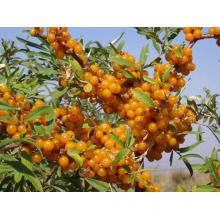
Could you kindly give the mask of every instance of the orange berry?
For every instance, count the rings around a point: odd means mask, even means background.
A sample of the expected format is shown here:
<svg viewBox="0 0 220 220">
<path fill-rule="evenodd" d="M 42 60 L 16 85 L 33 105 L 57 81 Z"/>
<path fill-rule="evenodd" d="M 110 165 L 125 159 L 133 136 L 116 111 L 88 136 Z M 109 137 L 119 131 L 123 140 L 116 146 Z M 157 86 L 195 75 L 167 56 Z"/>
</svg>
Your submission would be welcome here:
<svg viewBox="0 0 220 220">
<path fill-rule="evenodd" d="M 65 57 L 65 51 L 64 53 L 65 50 L 63 46 L 58 46 L 60 47 L 56 50 L 55 54 L 57 59 L 63 59 L 64 55 Z"/>
<path fill-rule="evenodd" d="M 44 102 L 40 100 L 39 100 L 35 102 L 35 107 L 38 108 L 39 107 L 44 106 Z"/>
<path fill-rule="evenodd" d="M 84 142 L 78 142 L 76 145 L 76 149 L 80 151 L 86 150 L 87 148 L 87 144 Z"/>
<path fill-rule="evenodd" d="M 178 98 L 176 96 L 172 95 L 170 95 L 168 99 L 168 102 L 172 105 L 176 104 L 178 100 Z"/>
<path fill-rule="evenodd" d="M 63 133 L 62 133 L 59 138 L 59 140 L 63 142 L 64 143 L 65 143 L 69 142 L 71 137 L 70 136 L 67 132 Z"/>
<path fill-rule="evenodd" d="M 184 34 L 187 34 L 192 32 L 192 31 L 191 27 L 184 27 L 183 30 Z"/>
<path fill-rule="evenodd" d="M 55 39 L 55 35 L 53 33 L 49 33 L 47 40 L 49 43 L 53 43 Z"/>
<path fill-rule="evenodd" d="M 42 144 L 43 149 L 46 151 L 51 152 L 54 148 L 54 143 L 50 140 L 45 140 Z"/>
<path fill-rule="evenodd" d="M 77 41 L 73 39 L 69 39 L 67 42 L 67 47 L 72 48 L 73 48 L 77 45 Z"/>
<path fill-rule="evenodd" d="M 11 135 L 16 133 L 17 131 L 17 126 L 14 124 L 8 124 L 6 128 L 7 133 Z"/>
<path fill-rule="evenodd" d="M 31 156 L 31 161 L 36 163 L 40 163 L 42 161 L 42 157 L 40 153 L 33 153 Z"/>
<path fill-rule="evenodd" d="M 148 129 L 151 133 L 155 133 L 156 132 L 158 128 L 157 129 L 157 124 L 153 122 L 148 125 Z"/>
<path fill-rule="evenodd" d="M 191 33 L 187 33 L 185 36 L 185 38 L 186 40 L 191 42 L 192 41 L 194 40 L 194 35 Z"/>
<path fill-rule="evenodd" d="M 152 176 L 150 172 L 146 171 L 144 171 L 141 175 L 143 179 L 147 181 L 151 179 Z"/>
<path fill-rule="evenodd" d="M 5 93 L 7 92 L 7 85 L 2 85 L 4 86 L 0 86 L 0 92 Z"/>
<path fill-rule="evenodd" d="M 69 161 L 68 157 L 64 156 L 61 156 L 58 161 L 59 165 L 62 167 L 68 167 L 69 163 Z"/>
<path fill-rule="evenodd" d="M 101 177 L 105 177 L 107 174 L 107 172 L 105 168 L 99 168 L 97 172 L 97 174 Z"/>
<path fill-rule="evenodd" d="M 83 50 L 83 46 L 81 44 L 77 44 L 74 48 L 74 52 L 78 54 L 81 54 Z"/>
<path fill-rule="evenodd" d="M 220 34 L 220 27 L 215 27 L 214 32 L 215 35 L 219 36 Z"/>
<path fill-rule="evenodd" d="M 36 30 L 37 29 L 33 28 L 29 31 L 29 33 L 31 36 L 35 36 L 36 34 Z"/>
<path fill-rule="evenodd" d="M 200 39 L 202 35 L 202 31 L 200 29 L 196 29 L 193 33 L 194 38 L 199 39 Z"/>
<path fill-rule="evenodd" d="M 97 65 L 91 65 L 90 67 L 93 72 L 96 73 L 97 73 L 98 69 L 99 69 Z"/>
</svg>

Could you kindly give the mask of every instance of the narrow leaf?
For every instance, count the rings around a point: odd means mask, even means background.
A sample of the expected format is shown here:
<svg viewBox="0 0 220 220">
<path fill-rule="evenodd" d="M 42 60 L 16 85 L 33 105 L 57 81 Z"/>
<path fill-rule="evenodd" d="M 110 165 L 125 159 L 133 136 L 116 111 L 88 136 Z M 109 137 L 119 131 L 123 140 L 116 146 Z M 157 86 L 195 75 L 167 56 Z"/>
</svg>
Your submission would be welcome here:
<svg viewBox="0 0 220 220">
<path fill-rule="evenodd" d="M 24 122 L 30 121 L 40 118 L 45 115 L 50 111 L 51 107 L 49 106 L 42 106 L 40 107 L 39 107 L 30 112 L 24 120 Z"/>
<path fill-rule="evenodd" d="M 154 105 L 153 101 L 146 93 L 139 89 L 135 89 L 134 88 L 133 93 L 135 97 L 136 98 L 140 101 L 147 105 L 151 107 L 154 107 Z"/>
<path fill-rule="evenodd" d="M 131 67 L 135 69 L 137 69 L 137 67 L 133 64 L 126 60 L 120 57 L 111 57 L 107 59 L 110 61 L 118 64 L 125 65 Z"/>
<path fill-rule="evenodd" d="M 109 184 L 99 180 L 88 178 L 84 179 L 93 187 L 99 191 L 100 192 L 105 192 L 110 191 L 110 189 Z"/>
<path fill-rule="evenodd" d="M 130 150 L 126 148 L 127 149 L 121 149 L 123 150 L 119 151 L 115 158 L 112 162 L 111 165 L 115 165 L 116 164 L 124 158 Z"/>
</svg>

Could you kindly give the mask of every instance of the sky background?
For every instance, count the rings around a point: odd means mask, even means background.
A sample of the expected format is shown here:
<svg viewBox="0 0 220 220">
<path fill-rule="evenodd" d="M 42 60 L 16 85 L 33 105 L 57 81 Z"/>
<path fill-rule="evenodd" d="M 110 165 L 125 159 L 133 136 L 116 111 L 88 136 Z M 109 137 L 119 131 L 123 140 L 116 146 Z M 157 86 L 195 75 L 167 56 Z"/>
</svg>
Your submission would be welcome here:
<svg viewBox="0 0 220 220">
<path fill-rule="evenodd" d="M 204 87 L 210 89 L 212 94 L 220 93 L 219 87 L 220 61 L 220 47 L 216 46 L 216 39 L 204 39 L 206 40 L 201 40 L 196 43 L 193 48 L 193 61 L 196 65 L 196 69 L 187 76 L 186 79 L 191 78 L 191 79 L 183 94 L 188 96 L 193 95 L 200 95 L 205 96 Z M 137 62 L 139 59 L 141 48 L 149 43 L 150 45 L 150 50 L 147 62 L 153 59 L 157 54 L 150 40 L 148 40 L 142 35 L 137 34 L 136 29 L 127 27 L 79 27 L 72 27 L 67 31 L 71 34 L 72 38 L 77 38 L 83 35 L 84 46 L 89 40 L 98 41 L 105 47 L 110 42 L 119 36 L 122 32 L 126 32 L 121 39 L 116 45 L 116 46 L 123 40 L 125 41 L 125 45 L 122 51 L 126 51 L 135 57 Z M 200 145 L 190 153 L 199 153 L 203 156 L 210 156 L 213 147 L 219 148 L 218 144 L 211 132 L 203 126 L 204 133 L 203 138 L 206 142 Z M 0 38 L 7 40 L 14 40 L 20 49 L 24 46 L 15 38 L 17 36 L 25 39 L 29 37 L 28 33 L 22 33 L 22 31 L 30 28 L 18 27 L 11 28 L 5 27 L 0 27 Z M 146 161 L 145 167 L 153 168 L 157 167 L 161 170 L 166 170 L 175 168 L 186 168 L 183 162 L 178 160 L 178 156 L 174 154 L 173 166 L 169 168 L 169 161 L 170 153 L 168 154 L 164 152 L 162 160 L 151 163 Z M 184 144 L 180 145 L 184 147 L 188 146 L 196 142 L 195 135 L 188 135 Z M 185 40 L 183 32 L 173 41 L 173 45 L 182 43 Z M 189 159 L 190 162 L 196 163 L 202 161 L 199 159 Z M 149 69 L 150 76 L 153 76 L 153 68 Z M 30 37 L 31 41 L 37 42 L 39 41 L 35 38 Z M 209 28 L 203 28 L 203 32 L 207 32 Z M 193 125 L 194 130 L 197 130 L 197 126 Z"/>
</svg>

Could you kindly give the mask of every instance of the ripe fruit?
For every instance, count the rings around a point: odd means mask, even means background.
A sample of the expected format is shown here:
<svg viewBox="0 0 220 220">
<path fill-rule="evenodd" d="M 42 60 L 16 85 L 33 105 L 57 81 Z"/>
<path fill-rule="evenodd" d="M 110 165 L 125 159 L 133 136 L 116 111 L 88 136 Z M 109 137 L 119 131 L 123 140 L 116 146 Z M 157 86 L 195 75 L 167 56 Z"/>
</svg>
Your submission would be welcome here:
<svg viewBox="0 0 220 220">
<path fill-rule="evenodd" d="M 31 161 L 36 163 L 40 163 L 42 159 L 42 157 L 40 153 L 33 153 L 31 156 Z"/>
<path fill-rule="evenodd" d="M 77 44 L 74 48 L 74 52 L 78 54 L 81 54 L 83 50 L 83 48 L 81 44 Z"/>
<path fill-rule="evenodd" d="M 68 157 L 65 156 L 61 156 L 58 161 L 59 165 L 63 168 L 68 167 L 69 163 L 69 161 Z"/>
<path fill-rule="evenodd" d="M 42 144 L 43 149 L 46 151 L 51 152 L 54 148 L 54 143 L 50 140 L 45 140 Z"/>
</svg>

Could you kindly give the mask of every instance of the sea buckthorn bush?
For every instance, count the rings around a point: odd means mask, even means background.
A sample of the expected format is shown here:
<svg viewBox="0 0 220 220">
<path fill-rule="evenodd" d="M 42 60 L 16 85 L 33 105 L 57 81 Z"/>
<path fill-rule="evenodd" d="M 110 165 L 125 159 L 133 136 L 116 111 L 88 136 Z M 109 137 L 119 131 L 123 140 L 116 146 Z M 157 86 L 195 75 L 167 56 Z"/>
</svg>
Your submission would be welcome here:
<svg viewBox="0 0 220 220">
<path fill-rule="evenodd" d="M 79 38 L 73 39 L 67 27 L 50 27 L 46 29 L 42 27 L 36 27 L 29 30 L 30 39 L 26 40 L 16 37 L 26 46 L 21 51 L 27 55 L 26 59 L 15 60 L 12 55 L 18 52 L 18 48 L 10 47 L 9 43 L 1 42 L 11 49 L 11 60 L 5 57 L 3 66 L 0 70 L 0 161 L 0 191 L 118 191 L 159 192 L 161 187 L 152 181 L 153 169 L 147 169 L 148 163 L 161 160 L 163 153 L 168 153 L 172 164 L 173 152 L 177 153 L 186 165 L 192 176 L 195 169 L 205 173 L 209 172 L 213 186 L 195 186 L 193 191 L 219 191 L 219 161 L 217 150 L 213 150 L 212 157 L 201 158 L 206 162 L 197 166 L 189 163 L 187 157 L 202 157 L 194 154 L 185 154 L 203 142 L 201 125 L 197 131 L 193 131 L 192 125 L 209 118 L 209 124 L 201 124 L 208 127 L 218 140 L 219 119 L 216 115 L 217 108 L 216 101 L 217 94 L 211 95 L 209 90 L 205 90 L 207 94 L 207 101 L 198 96 L 196 100 L 201 102 L 200 106 L 194 100 L 181 96 L 187 84 L 187 76 L 196 69 L 196 65 L 193 61 L 193 46 L 199 40 L 211 38 L 215 38 L 219 47 L 220 27 L 209 28 L 209 33 L 203 33 L 201 27 L 167 28 L 136 28 L 138 34 L 144 35 L 153 45 L 158 54 L 155 58 L 147 63 L 149 51 L 149 44 L 141 49 L 139 61 L 127 51 L 123 51 L 123 41 L 116 48 L 115 43 L 121 39 L 122 35 L 103 49 L 98 42 L 96 47 L 91 47 L 89 43 L 84 46 Z M 187 147 L 181 147 L 187 134 L 197 134 L 197 142 Z M 187 43 L 172 44 L 173 39 L 177 37 L 180 32 L 184 32 Z M 32 37 L 39 38 L 40 44 L 31 41 Z M 177 191 L 184 191 L 184 186 L 179 186 Z M 154 70 L 152 76 L 150 68 Z M 164 61 L 161 56 L 165 55 Z M 34 48 L 33 52 L 29 47 Z"/>
</svg>

